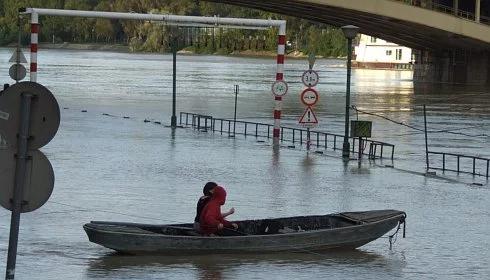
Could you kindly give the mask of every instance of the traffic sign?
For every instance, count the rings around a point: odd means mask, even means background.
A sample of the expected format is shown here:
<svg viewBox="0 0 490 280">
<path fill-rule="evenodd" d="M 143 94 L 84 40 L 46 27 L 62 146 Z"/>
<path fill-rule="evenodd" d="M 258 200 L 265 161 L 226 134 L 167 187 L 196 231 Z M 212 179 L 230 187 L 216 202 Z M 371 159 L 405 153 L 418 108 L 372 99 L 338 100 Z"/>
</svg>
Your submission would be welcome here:
<svg viewBox="0 0 490 280">
<path fill-rule="evenodd" d="M 299 123 L 303 125 L 310 126 L 308 125 L 312 126 L 318 124 L 318 120 L 315 114 L 314 113 L 312 108 L 308 106 L 305 111 L 301 118 L 299 119 Z"/>
<path fill-rule="evenodd" d="M 25 78 L 26 74 L 26 68 L 21 64 L 13 64 L 9 69 L 9 75 L 13 80 L 18 81 L 19 81 Z"/>
<path fill-rule="evenodd" d="M 302 76 L 302 81 L 305 86 L 309 87 L 313 87 L 317 85 L 319 81 L 319 76 L 317 72 L 313 70 L 310 69 L 310 70 L 305 71 Z"/>
<path fill-rule="evenodd" d="M 306 88 L 301 94 L 301 100 L 304 105 L 308 106 L 312 106 L 316 104 L 318 102 L 319 98 L 317 91 L 312 88 Z"/>
<path fill-rule="evenodd" d="M 9 58 L 9 62 L 14 63 L 27 63 L 27 61 L 21 49 L 16 49 L 13 53 L 10 59 Z M 19 61 L 16 60 L 18 59 Z"/>
<path fill-rule="evenodd" d="M 51 194 L 54 186 L 54 173 L 51 164 L 44 154 L 40 151 L 31 151 L 28 153 L 29 157 L 27 161 L 25 183 L 23 187 L 23 191 L 21 213 L 30 212 L 39 208 L 47 201 Z M 2 178 L 2 182 L 0 185 L 0 205 L 8 210 L 12 210 L 12 205 L 15 181 L 16 156 L 13 150 L 5 149 L 0 151 L 0 177 Z"/>
<path fill-rule="evenodd" d="M 47 144 L 54 136 L 59 128 L 60 120 L 60 112 L 58 104 L 51 92 L 45 87 L 34 82 L 21 82 L 8 87 L 0 96 L 0 133 L 7 142 L 8 146 L 14 150 L 17 146 L 17 136 L 19 128 L 19 123 L 21 119 L 21 95 L 28 93 L 33 95 L 31 106 L 28 148 L 32 150 L 37 149 Z"/>
<path fill-rule="evenodd" d="M 281 80 L 277 80 L 279 81 L 275 81 L 272 86 L 272 93 L 276 96 L 284 96 L 288 91 L 288 85 L 285 81 Z"/>
<path fill-rule="evenodd" d="M 353 137 L 371 137 L 372 126 L 372 122 L 370 121 L 353 121 L 355 120 L 351 121 L 351 126 L 350 136 Z"/>
</svg>

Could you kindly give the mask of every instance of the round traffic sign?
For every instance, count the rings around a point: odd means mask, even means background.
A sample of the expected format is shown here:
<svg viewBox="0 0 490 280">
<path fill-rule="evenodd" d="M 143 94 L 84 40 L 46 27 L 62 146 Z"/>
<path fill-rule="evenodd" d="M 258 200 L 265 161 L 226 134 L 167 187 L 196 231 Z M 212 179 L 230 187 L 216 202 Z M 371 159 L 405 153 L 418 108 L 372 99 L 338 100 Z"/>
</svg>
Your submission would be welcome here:
<svg viewBox="0 0 490 280">
<path fill-rule="evenodd" d="M 13 80 L 18 81 L 24 79 L 26 75 L 26 68 L 21 64 L 13 64 L 9 69 L 9 75 Z"/>
<path fill-rule="evenodd" d="M 309 87 L 313 87 L 317 85 L 319 81 L 319 76 L 317 72 L 313 70 L 310 69 L 310 70 L 305 71 L 302 76 L 302 81 L 305 86 Z"/>
<path fill-rule="evenodd" d="M 272 93 L 276 96 L 284 96 L 288 91 L 288 85 L 285 81 L 281 80 L 277 80 L 279 81 L 275 81 L 272 86 Z"/>
<path fill-rule="evenodd" d="M 27 163 L 25 183 L 23 187 L 23 192 L 21 212 L 29 212 L 37 209 L 43 205 L 49 198 L 52 192 L 54 185 L 54 173 L 50 162 L 42 152 L 37 150 L 37 151 L 28 151 L 29 159 Z M 0 150 L 0 177 L 2 178 L 2 182 L 0 185 L 0 205 L 8 210 L 12 210 L 12 205 L 15 182 L 16 159 L 14 151 L 9 149 Z"/>
<path fill-rule="evenodd" d="M 33 95 L 31 106 L 30 122 L 28 147 L 33 150 L 41 147 L 49 143 L 56 133 L 59 127 L 60 121 L 60 112 L 58 104 L 52 93 L 45 87 L 34 82 L 21 82 L 8 87 L 0 96 L 0 133 L 5 139 L 9 147 L 13 149 L 17 148 L 17 138 L 21 116 L 21 95 L 28 93 Z"/>
<path fill-rule="evenodd" d="M 316 104 L 318 102 L 319 98 L 317 91 L 312 88 L 306 88 L 301 94 L 301 100 L 304 105 L 308 106 L 312 106 Z"/>
</svg>

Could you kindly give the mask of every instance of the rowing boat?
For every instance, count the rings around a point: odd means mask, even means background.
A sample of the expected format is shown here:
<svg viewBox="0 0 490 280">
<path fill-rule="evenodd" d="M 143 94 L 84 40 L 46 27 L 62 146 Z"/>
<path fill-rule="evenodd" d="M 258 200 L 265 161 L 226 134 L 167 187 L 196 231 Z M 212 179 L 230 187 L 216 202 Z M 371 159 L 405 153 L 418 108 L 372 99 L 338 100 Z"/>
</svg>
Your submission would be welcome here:
<svg viewBox="0 0 490 280">
<path fill-rule="evenodd" d="M 300 216 L 269 219 L 234 221 L 238 226 L 237 230 L 225 230 L 221 236 L 202 236 L 193 230 L 193 224 L 165 224 L 159 225 L 101 221 L 93 221 L 83 226 L 90 241 L 103 246 L 123 253 L 136 254 L 180 254 L 244 253 L 295 251 L 321 251 L 331 249 L 355 249 L 377 239 L 396 227 L 405 223 L 406 214 L 402 211 L 394 210 L 375 210 L 358 212 L 345 212 L 326 215 Z"/>
</svg>

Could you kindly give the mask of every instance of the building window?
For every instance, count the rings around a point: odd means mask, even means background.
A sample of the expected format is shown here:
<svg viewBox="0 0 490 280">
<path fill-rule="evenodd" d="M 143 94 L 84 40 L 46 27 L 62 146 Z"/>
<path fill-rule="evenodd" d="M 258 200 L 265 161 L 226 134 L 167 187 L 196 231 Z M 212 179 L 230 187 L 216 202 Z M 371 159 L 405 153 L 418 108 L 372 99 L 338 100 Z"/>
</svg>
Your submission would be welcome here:
<svg viewBox="0 0 490 280">
<path fill-rule="evenodd" d="M 396 60 L 401 60 L 402 58 L 402 49 L 397 49 L 396 52 Z"/>
<path fill-rule="evenodd" d="M 387 56 L 391 56 L 392 54 L 392 50 L 386 50 L 386 54 Z"/>
<path fill-rule="evenodd" d="M 378 38 L 375 37 L 371 37 L 370 41 L 371 39 L 371 43 L 376 43 L 376 39 Z"/>
</svg>

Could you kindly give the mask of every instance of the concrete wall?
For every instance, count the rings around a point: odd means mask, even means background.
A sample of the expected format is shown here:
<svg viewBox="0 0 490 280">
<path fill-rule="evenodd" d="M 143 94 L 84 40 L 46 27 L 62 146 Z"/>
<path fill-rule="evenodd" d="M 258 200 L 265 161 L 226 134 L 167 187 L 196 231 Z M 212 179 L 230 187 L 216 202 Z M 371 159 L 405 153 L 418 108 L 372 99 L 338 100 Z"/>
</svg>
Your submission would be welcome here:
<svg viewBox="0 0 490 280">
<path fill-rule="evenodd" d="M 2 138 L 2 135 L 0 135 L 0 149 L 3 148 L 5 148 L 7 144 L 6 145 L 6 141 Z"/>
<path fill-rule="evenodd" d="M 416 62 L 414 66 L 414 81 L 442 83 L 477 85 L 490 85 L 490 51 L 472 51 L 457 49 L 449 50 L 436 52 L 424 51 L 414 51 Z"/>
</svg>

